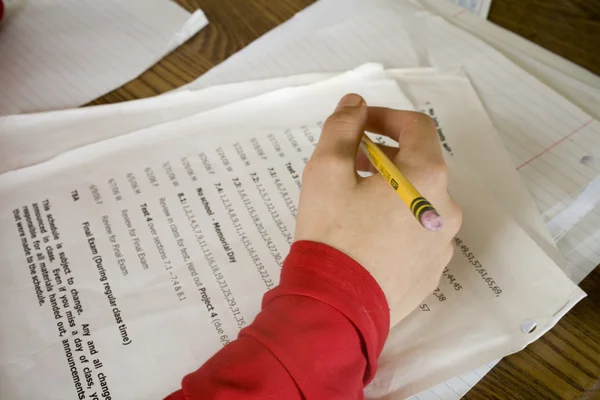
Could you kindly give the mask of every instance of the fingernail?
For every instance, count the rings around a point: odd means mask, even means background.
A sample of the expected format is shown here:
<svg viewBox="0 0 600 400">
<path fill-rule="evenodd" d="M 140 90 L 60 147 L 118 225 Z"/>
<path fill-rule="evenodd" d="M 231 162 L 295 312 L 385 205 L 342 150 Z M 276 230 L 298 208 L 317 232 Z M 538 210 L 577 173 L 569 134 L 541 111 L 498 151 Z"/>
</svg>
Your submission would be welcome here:
<svg viewBox="0 0 600 400">
<path fill-rule="evenodd" d="M 345 94 L 339 102 L 336 108 L 336 111 L 338 111 L 344 107 L 358 107 L 362 105 L 366 104 L 364 100 L 360 95 L 354 94 Z"/>
</svg>

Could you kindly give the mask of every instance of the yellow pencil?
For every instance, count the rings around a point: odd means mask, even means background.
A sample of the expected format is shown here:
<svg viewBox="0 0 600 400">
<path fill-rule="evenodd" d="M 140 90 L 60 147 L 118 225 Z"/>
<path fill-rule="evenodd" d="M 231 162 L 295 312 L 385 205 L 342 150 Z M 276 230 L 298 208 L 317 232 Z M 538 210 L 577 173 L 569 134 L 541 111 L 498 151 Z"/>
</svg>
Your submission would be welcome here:
<svg viewBox="0 0 600 400">
<path fill-rule="evenodd" d="M 404 176 L 395 165 L 375 143 L 364 133 L 361 142 L 361 148 L 369 160 L 400 197 L 423 227 L 430 231 L 439 231 L 442 226 L 442 219 L 430 202 L 422 196 L 419 192 Z"/>
</svg>

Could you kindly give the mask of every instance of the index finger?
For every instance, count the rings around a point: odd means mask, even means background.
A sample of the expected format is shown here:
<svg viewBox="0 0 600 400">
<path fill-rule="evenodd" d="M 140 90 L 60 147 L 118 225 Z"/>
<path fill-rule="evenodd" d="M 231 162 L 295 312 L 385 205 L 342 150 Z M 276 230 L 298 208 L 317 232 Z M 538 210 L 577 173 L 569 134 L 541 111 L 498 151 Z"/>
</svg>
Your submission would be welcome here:
<svg viewBox="0 0 600 400">
<path fill-rule="evenodd" d="M 422 165 L 424 163 L 444 163 L 443 156 L 440 143 L 435 125 L 432 119 L 425 114 L 411 111 L 403 111 L 380 107 L 368 107 L 368 116 L 365 129 L 370 132 L 380 134 L 391 138 L 399 143 L 399 150 L 394 161 L 397 162 L 401 159 L 403 163 Z"/>
</svg>

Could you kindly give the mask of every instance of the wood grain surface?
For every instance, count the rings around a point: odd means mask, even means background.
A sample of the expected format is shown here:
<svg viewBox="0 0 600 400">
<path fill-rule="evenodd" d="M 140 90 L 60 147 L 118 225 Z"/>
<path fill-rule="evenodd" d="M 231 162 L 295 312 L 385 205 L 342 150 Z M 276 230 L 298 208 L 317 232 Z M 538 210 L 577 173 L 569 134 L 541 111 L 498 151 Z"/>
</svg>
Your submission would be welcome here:
<svg viewBox="0 0 600 400">
<path fill-rule="evenodd" d="M 505 358 L 467 394 L 466 399 L 600 399 L 600 267 L 580 284 L 589 295 L 563 318 L 556 327 L 523 351 Z M 210 22 L 208 27 L 133 81 L 96 100 L 90 104 L 111 103 L 152 96 L 188 83 L 313 2 L 309 0 L 175 0 L 190 11 L 200 8 L 205 12 Z M 488 19 L 567 58 L 600 75 L 600 0 L 494 0 Z"/>
<path fill-rule="evenodd" d="M 600 0 L 493 0 L 489 16 L 489 20 L 542 46 L 580 65 L 600 76 Z"/>
</svg>

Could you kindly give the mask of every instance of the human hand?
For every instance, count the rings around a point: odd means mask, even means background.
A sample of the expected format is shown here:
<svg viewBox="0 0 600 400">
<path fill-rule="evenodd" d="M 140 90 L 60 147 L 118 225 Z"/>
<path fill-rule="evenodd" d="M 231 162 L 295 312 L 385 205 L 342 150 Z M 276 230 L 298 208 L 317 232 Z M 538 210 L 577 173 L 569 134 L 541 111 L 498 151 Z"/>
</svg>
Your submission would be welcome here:
<svg viewBox="0 0 600 400">
<path fill-rule="evenodd" d="M 348 255 L 369 271 L 385 293 L 391 311 L 391 327 L 399 322 L 420 304 L 438 285 L 443 270 L 453 255 L 452 239 L 461 225 L 461 212 L 447 192 L 447 173 L 435 126 L 429 117 L 420 113 L 367 106 L 362 98 L 354 93 L 343 97 L 335 111 L 325 122 L 320 139 L 304 171 L 295 235 L 295 240 L 308 240 L 326 244 Z M 356 169 L 375 171 L 362 152 L 357 151 L 364 130 L 390 137 L 399 143 L 399 147 L 380 146 L 407 178 L 432 204 L 442 217 L 444 225 L 439 232 L 430 232 L 423 227 L 379 173 L 367 178 L 360 178 Z"/>
</svg>

